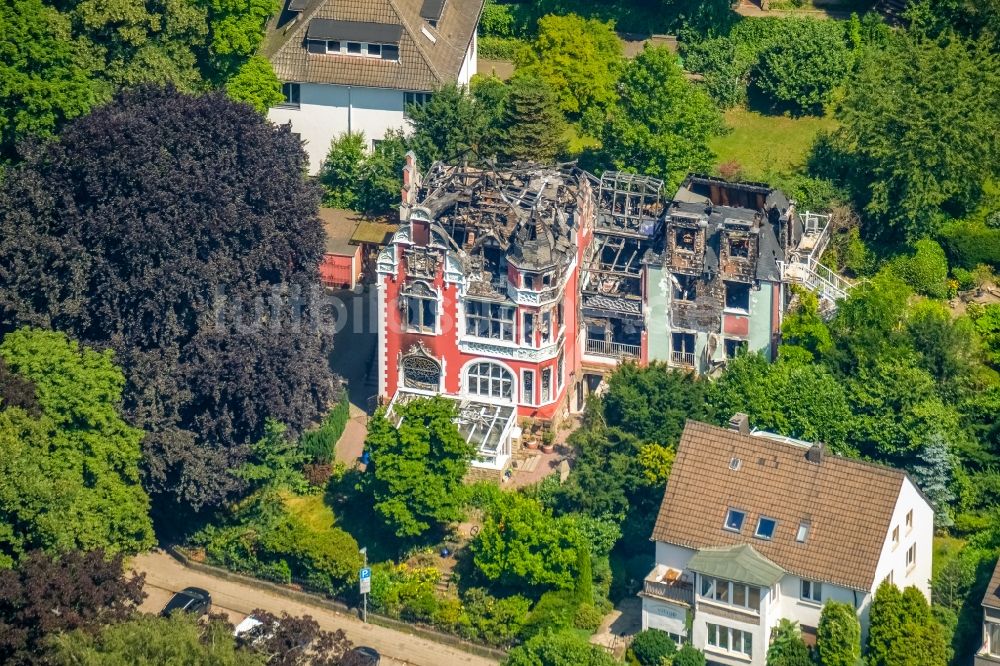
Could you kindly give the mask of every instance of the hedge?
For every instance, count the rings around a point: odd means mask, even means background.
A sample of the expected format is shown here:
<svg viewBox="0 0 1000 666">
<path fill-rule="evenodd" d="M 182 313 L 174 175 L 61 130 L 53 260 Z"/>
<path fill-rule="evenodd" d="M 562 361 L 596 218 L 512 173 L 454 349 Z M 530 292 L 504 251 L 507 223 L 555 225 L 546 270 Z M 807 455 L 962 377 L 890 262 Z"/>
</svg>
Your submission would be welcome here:
<svg viewBox="0 0 1000 666">
<path fill-rule="evenodd" d="M 349 417 L 350 404 L 346 390 L 345 390 L 336 406 L 330 411 L 319 428 L 303 433 L 300 442 L 301 449 L 311 458 L 313 463 L 328 464 L 333 460 L 336 444 L 344 431 Z"/>
</svg>

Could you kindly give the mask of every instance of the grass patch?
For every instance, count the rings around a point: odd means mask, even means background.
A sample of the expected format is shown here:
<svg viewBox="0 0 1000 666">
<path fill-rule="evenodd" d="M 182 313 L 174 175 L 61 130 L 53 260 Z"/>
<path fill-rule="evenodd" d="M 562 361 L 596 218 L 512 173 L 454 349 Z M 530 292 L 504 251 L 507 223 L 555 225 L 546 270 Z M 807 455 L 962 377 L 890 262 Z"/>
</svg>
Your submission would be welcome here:
<svg viewBox="0 0 1000 666">
<path fill-rule="evenodd" d="M 726 125 L 732 130 L 726 135 L 717 137 L 710 142 L 710 147 L 717 156 L 716 166 L 733 162 L 738 163 L 742 170 L 742 178 L 749 180 L 765 180 L 769 174 L 789 174 L 802 170 L 816 136 L 823 131 L 831 131 L 838 126 L 834 118 L 806 116 L 794 118 L 786 116 L 765 115 L 758 112 L 740 108 L 727 110 L 724 115 Z"/>
<path fill-rule="evenodd" d="M 336 522 L 335 514 L 331 508 L 325 503 L 323 495 L 319 494 L 309 495 L 294 495 L 289 494 L 281 496 L 288 513 L 296 518 L 311 531 L 322 532 L 331 529 Z"/>
</svg>

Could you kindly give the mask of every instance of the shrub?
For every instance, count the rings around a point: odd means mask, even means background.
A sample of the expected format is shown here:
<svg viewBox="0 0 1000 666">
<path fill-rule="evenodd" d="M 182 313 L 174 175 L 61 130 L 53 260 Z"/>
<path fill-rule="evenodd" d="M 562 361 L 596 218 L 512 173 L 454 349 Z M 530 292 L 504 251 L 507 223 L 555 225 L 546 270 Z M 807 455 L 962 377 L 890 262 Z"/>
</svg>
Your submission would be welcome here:
<svg viewBox="0 0 1000 666">
<path fill-rule="evenodd" d="M 981 223 L 963 221 L 945 225 L 938 236 L 942 246 L 952 263 L 970 270 L 980 264 L 985 264 L 1000 268 L 1000 229 L 991 228 Z"/>
<path fill-rule="evenodd" d="M 529 615 L 530 601 L 521 595 L 514 595 L 502 598 L 494 597 L 482 588 L 470 588 L 463 597 L 465 610 L 471 632 L 469 637 L 478 639 L 488 644 L 500 647 L 509 646 L 525 625 Z"/>
<path fill-rule="evenodd" d="M 573 591 L 551 591 L 543 594 L 530 613 L 521 632 L 521 637 L 527 639 L 547 629 L 556 630 L 569 627 L 573 625 L 578 605 Z"/>
<path fill-rule="evenodd" d="M 665 632 L 655 629 L 647 629 L 637 633 L 631 645 L 631 651 L 642 666 L 659 666 L 665 657 L 673 655 L 677 650 L 675 643 Z"/>
<path fill-rule="evenodd" d="M 515 18 L 510 5 L 504 4 L 499 4 L 493 0 L 487 0 L 484 6 L 480 20 L 478 31 L 480 37 L 510 38 L 514 36 L 514 30 Z"/>
<path fill-rule="evenodd" d="M 328 464 L 332 462 L 337 442 L 343 433 L 349 418 L 349 411 L 350 405 L 347 393 L 345 390 L 336 406 L 329 412 L 319 428 L 303 433 L 299 444 L 303 450 L 315 463 Z"/>
<path fill-rule="evenodd" d="M 805 34 L 798 32 L 791 33 L 784 39 L 762 52 L 753 73 L 753 83 L 756 89 L 765 95 L 775 107 L 803 113 L 820 112 L 829 99 L 834 88 L 839 85 L 848 72 L 851 55 L 845 43 L 842 31 L 812 30 Z"/>
<path fill-rule="evenodd" d="M 946 298 L 948 291 L 947 283 L 948 269 L 948 263 L 945 253 L 939 244 L 929 239 L 918 240 L 914 245 L 915 252 L 912 256 L 904 257 L 898 257 L 891 263 L 893 272 L 919 293 L 935 298 Z"/>
<path fill-rule="evenodd" d="M 518 51 L 527 45 L 527 42 L 514 38 L 506 38 L 490 36 L 482 36 L 478 42 L 478 54 L 480 58 L 498 60 L 513 61 Z"/>
<path fill-rule="evenodd" d="M 706 666 L 706 659 L 703 653 L 696 649 L 690 644 L 684 644 L 674 656 L 670 666 Z"/>
<path fill-rule="evenodd" d="M 593 603 L 583 603 L 577 608 L 573 618 L 573 626 L 578 629 L 584 630 L 591 633 L 597 630 L 603 619 L 603 614 Z"/>
</svg>

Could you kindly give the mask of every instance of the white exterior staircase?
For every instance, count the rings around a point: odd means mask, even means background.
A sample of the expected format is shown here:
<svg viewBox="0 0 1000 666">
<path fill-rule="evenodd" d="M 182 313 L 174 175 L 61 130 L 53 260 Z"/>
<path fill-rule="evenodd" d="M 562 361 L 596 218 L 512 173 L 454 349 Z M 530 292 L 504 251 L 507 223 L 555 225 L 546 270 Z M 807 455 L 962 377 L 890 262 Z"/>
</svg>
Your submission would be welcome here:
<svg viewBox="0 0 1000 666">
<path fill-rule="evenodd" d="M 832 314 L 836 309 L 838 301 L 845 298 L 856 284 L 818 261 L 829 241 L 829 230 L 830 216 L 807 212 L 801 215 L 803 226 L 803 234 L 795 250 L 789 254 L 788 261 L 781 264 L 782 279 L 789 283 L 802 285 L 816 293 L 820 300 L 821 310 Z"/>
</svg>

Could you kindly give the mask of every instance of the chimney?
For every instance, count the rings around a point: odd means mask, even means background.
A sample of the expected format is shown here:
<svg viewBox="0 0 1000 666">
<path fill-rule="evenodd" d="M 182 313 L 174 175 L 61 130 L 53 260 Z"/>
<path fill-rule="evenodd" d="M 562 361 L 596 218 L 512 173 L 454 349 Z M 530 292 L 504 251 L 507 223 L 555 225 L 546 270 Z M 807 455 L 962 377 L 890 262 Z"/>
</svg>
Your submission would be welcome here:
<svg viewBox="0 0 1000 666">
<path fill-rule="evenodd" d="M 742 435 L 749 435 L 749 421 L 748 416 L 744 413 L 736 413 L 729 419 L 729 429 L 737 432 Z"/>
<path fill-rule="evenodd" d="M 821 464 L 826 453 L 825 446 L 822 442 L 815 443 L 807 450 L 806 457 L 807 461 L 813 464 Z"/>
<path fill-rule="evenodd" d="M 405 164 L 402 175 L 403 184 L 401 192 L 401 202 L 404 207 L 413 206 L 416 202 L 417 191 L 420 185 L 420 176 L 417 166 L 415 153 L 412 151 L 407 151 L 405 158 Z"/>
</svg>

